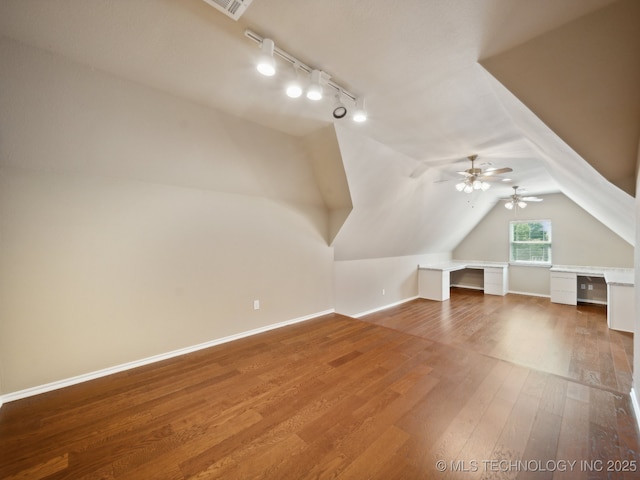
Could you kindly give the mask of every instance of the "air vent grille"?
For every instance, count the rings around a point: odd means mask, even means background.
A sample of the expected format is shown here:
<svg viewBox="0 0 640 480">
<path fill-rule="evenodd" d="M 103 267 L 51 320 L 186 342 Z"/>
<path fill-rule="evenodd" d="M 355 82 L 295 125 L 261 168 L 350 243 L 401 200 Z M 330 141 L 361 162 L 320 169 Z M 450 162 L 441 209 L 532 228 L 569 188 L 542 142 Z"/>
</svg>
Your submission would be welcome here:
<svg viewBox="0 0 640 480">
<path fill-rule="evenodd" d="M 202 0 L 217 9 L 234 20 L 238 20 L 252 2 L 254 0 Z"/>
</svg>

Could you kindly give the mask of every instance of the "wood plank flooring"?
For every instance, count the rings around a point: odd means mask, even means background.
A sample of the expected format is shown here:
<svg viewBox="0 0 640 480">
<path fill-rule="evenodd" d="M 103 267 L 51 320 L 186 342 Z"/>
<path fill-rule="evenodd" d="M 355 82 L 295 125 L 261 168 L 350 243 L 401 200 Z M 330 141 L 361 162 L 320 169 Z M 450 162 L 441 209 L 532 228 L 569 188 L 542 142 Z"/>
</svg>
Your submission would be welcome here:
<svg viewBox="0 0 640 480">
<path fill-rule="evenodd" d="M 638 478 L 640 441 L 628 394 L 631 379 L 632 335 L 607 330 L 605 308 L 557 306 L 545 299 L 521 296 L 492 297 L 465 290 L 454 290 L 448 303 L 416 300 L 359 320 L 335 314 L 53 392 L 6 404 L 0 410 L 0 479 L 277 479 L 582 478 Z"/>
<path fill-rule="evenodd" d="M 446 302 L 419 300 L 370 315 L 364 320 L 407 333 L 465 349 L 578 381 L 624 393 L 630 392 L 632 376 L 633 335 L 608 329 L 606 321 L 606 306 L 580 304 L 576 307 L 552 303 L 546 298 L 514 295 L 500 296 L 486 296 L 480 291 L 453 288 L 454 298 Z"/>
</svg>

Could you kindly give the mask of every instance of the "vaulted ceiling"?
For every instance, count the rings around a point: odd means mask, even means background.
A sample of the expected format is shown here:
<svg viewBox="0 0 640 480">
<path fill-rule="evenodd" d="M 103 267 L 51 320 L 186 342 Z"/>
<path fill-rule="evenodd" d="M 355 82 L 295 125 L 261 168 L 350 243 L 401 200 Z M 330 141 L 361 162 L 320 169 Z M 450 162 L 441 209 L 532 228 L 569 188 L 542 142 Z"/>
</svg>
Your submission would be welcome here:
<svg viewBox="0 0 640 480">
<path fill-rule="evenodd" d="M 307 147 L 332 220 L 329 238 L 336 250 L 336 259 L 451 251 L 498 201 L 509 194 L 513 183 L 525 187 L 528 194 L 564 193 L 632 245 L 634 236 L 634 195 L 640 123 L 640 3 L 635 0 L 322 0 L 255 0 L 236 23 L 201 0 L 46 0 L 1 0 L 0 5 L 0 34 L 94 68 L 301 138 Z M 256 74 L 253 64 L 258 46 L 243 35 L 246 28 L 273 39 L 279 47 L 326 73 L 353 93 L 365 96 L 369 121 L 357 125 L 344 118 L 333 125 L 331 100 L 316 104 L 284 97 L 282 75 L 267 79 Z M 497 184 L 487 192 L 465 195 L 454 190 L 456 171 L 469 167 L 466 156 L 478 153 L 478 166 L 511 167 L 512 184 Z"/>
</svg>

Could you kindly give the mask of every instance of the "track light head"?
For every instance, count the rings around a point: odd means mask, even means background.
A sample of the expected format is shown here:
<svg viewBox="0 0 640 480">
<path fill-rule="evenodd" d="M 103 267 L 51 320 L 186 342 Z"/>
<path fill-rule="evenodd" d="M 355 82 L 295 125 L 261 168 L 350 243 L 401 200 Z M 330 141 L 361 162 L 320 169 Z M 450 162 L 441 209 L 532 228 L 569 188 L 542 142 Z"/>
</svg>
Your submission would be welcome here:
<svg viewBox="0 0 640 480">
<path fill-rule="evenodd" d="M 347 113 L 347 109 L 344 105 L 340 105 L 336 107 L 335 107 L 333 111 L 333 117 L 337 119 L 340 119 L 345 117 Z"/>
<path fill-rule="evenodd" d="M 286 88 L 286 93 L 288 97 L 293 98 L 299 98 L 302 94 L 303 91 L 299 76 L 299 69 L 298 64 L 294 64 L 293 69 L 294 71 L 293 78 L 288 84 Z"/>
<path fill-rule="evenodd" d="M 288 97 L 293 98 L 299 98 L 302 94 L 302 88 L 300 84 L 296 82 L 292 82 L 287 86 L 286 93 Z"/>
<path fill-rule="evenodd" d="M 364 99 L 365 98 L 361 97 L 356 100 L 356 108 L 353 116 L 353 120 L 356 122 L 361 123 L 366 121 L 367 120 L 367 116 L 364 104 Z"/>
<path fill-rule="evenodd" d="M 339 90 L 336 94 L 334 108 L 333 113 L 333 117 L 336 119 L 341 119 L 345 117 L 347 113 L 347 110 L 341 100 L 341 91 Z"/>
<path fill-rule="evenodd" d="M 275 75 L 275 61 L 273 55 L 275 45 L 273 40 L 266 38 L 262 40 L 261 47 L 261 54 L 257 66 L 257 70 L 263 75 L 267 76 L 271 76 Z"/>
<path fill-rule="evenodd" d="M 321 84 L 321 71 L 314 69 L 311 73 L 311 78 L 309 87 L 308 87 L 306 95 L 308 99 L 315 101 L 321 100 L 323 95 L 323 88 Z"/>
</svg>

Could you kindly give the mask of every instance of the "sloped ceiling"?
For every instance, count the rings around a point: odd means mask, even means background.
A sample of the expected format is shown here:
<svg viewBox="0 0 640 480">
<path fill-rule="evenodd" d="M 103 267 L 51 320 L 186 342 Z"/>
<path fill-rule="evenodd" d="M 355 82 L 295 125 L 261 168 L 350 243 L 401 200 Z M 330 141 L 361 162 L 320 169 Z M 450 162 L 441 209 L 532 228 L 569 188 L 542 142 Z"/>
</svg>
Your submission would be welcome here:
<svg viewBox="0 0 640 480">
<path fill-rule="evenodd" d="M 347 128 L 336 126 L 338 139 L 353 200 L 353 209 L 334 242 L 336 260 L 409 255 L 424 251 L 424 246 L 428 244 L 433 252 L 447 252 L 451 247 L 451 239 L 463 239 L 483 216 L 487 214 L 495 202 L 491 196 L 479 194 L 456 196 L 449 206 L 442 199 L 449 198 L 453 183 L 439 182 L 440 172 L 435 169 L 429 169 L 417 179 L 410 176 L 416 166 L 416 161 L 379 142 Z"/>
<path fill-rule="evenodd" d="M 397 0 L 255 0 L 237 23 L 200 0 L 131 0 L 119 2 L 103 0 L 3 0 L 0 4 L 0 33 L 17 41 L 62 55 L 76 62 L 301 138 L 306 146 L 332 142 L 322 148 L 332 165 L 325 169 L 321 165 L 324 154 L 310 156 L 327 209 L 333 216 L 331 238 L 338 258 L 360 258 L 451 251 L 500 198 L 510 194 L 510 184 L 497 184 L 487 192 L 463 195 L 453 189 L 457 171 L 469 167 L 466 155 L 479 154 L 478 166 L 511 167 L 513 183 L 526 187 L 528 195 L 562 191 L 632 244 L 634 219 L 631 196 L 609 182 L 614 181 L 628 191 L 624 178 L 628 175 L 628 165 L 609 171 L 599 167 L 591 146 L 575 141 L 575 130 L 560 128 L 575 117 L 562 114 L 589 97 L 600 83 L 590 82 L 553 118 L 536 102 L 521 102 L 513 93 L 545 98 L 556 74 L 539 83 L 522 84 L 512 73 L 524 61 L 517 48 L 531 42 L 545 46 L 570 38 L 589 32 L 574 21 L 598 26 L 609 5 L 626 11 L 634 1 L 590 0 Z M 283 95 L 282 86 L 290 71 L 284 63 L 277 77 L 261 78 L 252 66 L 259 49 L 243 35 L 246 27 L 275 40 L 275 44 L 309 64 L 323 70 L 355 94 L 366 96 L 369 122 L 358 126 L 345 119 L 331 126 L 332 100 L 312 104 L 302 99 L 291 101 Z M 625 124 L 625 150 L 616 150 L 616 163 L 626 157 L 638 112 L 632 97 L 630 110 L 617 109 L 616 119 Z M 598 75 L 601 67 L 589 56 L 571 56 L 568 49 L 561 62 L 587 62 L 577 70 L 584 76 Z M 626 82 L 621 90 L 638 92 L 639 85 Z M 614 73 L 607 85 L 618 85 L 620 73 Z M 638 56 L 637 45 L 625 51 Z M 502 77 L 509 88 L 505 88 L 495 79 Z M 343 164 L 341 169 L 334 163 L 339 156 Z M 495 76 L 478 63 L 480 59 Z"/>
<path fill-rule="evenodd" d="M 333 244 L 336 236 L 341 229 L 345 221 L 351 213 L 353 205 L 351 195 L 342 157 L 333 126 L 329 126 L 320 129 L 304 138 L 304 143 L 307 148 L 308 154 L 311 159 L 313 169 L 324 203 L 328 210 L 329 218 L 328 244 Z"/>
<path fill-rule="evenodd" d="M 608 180 L 631 195 L 635 193 L 636 159 L 640 129 L 640 3 L 636 0 L 625 0 L 606 7 L 594 14 L 587 15 L 505 52 L 481 61 L 482 65 L 574 150 Z"/>
</svg>

